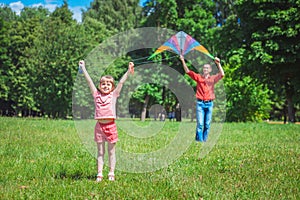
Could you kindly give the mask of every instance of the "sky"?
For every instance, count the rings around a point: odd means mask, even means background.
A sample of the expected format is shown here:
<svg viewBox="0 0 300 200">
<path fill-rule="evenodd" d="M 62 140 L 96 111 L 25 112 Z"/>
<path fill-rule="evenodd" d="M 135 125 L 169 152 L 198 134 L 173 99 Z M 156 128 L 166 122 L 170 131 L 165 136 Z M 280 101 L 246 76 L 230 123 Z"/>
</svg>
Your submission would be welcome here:
<svg viewBox="0 0 300 200">
<path fill-rule="evenodd" d="M 21 10 L 25 7 L 37 7 L 42 6 L 46 8 L 51 12 L 55 10 L 55 8 L 60 6 L 63 4 L 63 0 L 0 0 L 0 5 L 7 5 L 12 8 L 12 10 L 19 14 Z M 81 11 L 82 9 L 86 10 L 90 5 L 90 3 L 94 0 L 67 0 L 69 7 L 69 8 L 73 13 L 73 18 L 75 19 L 79 22 L 81 22 Z M 146 0 L 140 0 L 140 5 L 142 5 L 142 3 Z"/>
</svg>

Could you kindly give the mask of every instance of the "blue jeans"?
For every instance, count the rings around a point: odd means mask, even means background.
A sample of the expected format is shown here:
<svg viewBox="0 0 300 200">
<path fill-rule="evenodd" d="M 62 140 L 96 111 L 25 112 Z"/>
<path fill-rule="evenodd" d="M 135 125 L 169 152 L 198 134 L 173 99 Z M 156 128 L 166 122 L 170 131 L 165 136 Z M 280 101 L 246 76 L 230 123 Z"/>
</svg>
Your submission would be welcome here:
<svg viewBox="0 0 300 200">
<path fill-rule="evenodd" d="M 196 141 L 205 142 L 207 141 L 208 135 L 210 130 L 210 126 L 212 117 L 213 105 L 213 101 L 207 102 L 197 100 L 196 105 L 196 119 L 197 117 L 196 138 L 195 136 Z"/>
</svg>

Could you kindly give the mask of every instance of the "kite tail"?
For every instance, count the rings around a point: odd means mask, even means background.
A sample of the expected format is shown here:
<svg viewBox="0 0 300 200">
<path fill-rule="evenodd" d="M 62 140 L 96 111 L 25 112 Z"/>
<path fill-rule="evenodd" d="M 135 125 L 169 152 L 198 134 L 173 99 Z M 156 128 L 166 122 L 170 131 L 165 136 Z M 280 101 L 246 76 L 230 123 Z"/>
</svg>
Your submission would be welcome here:
<svg viewBox="0 0 300 200">
<path fill-rule="evenodd" d="M 153 54 L 146 59 L 149 60 L 153 58 L 153 57 L 157 55 L 158 54 Z"/>
<path fill-rule="evenodd" d="M 215 59 L 213 55 L 209 53 L 205 55 L 209 56 L 211 59 L 215 60 L 213 59 Z"/>
</svg>

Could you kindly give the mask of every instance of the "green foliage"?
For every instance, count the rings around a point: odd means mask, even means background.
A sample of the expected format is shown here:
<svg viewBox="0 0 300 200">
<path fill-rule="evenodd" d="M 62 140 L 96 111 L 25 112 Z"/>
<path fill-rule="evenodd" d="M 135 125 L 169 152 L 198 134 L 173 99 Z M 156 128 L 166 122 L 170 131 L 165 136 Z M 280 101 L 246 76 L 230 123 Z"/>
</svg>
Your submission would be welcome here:
<svg viewBox="0 0 300 200">
<path fill-rule="evenodd" d="M 78 37 L 77 30 L 78 26 L 72 18 L 72 15 L 65 3 L 61 8 L 57 8 L 44 23 L 48 25 L 42 27 L 38 36 L 34 41 L 34 48 L 32 48 L 30 53 L 34 56 L 30 65 L 35 66 L 36 79 L 34 80 L 34 84 L 40 86 L 34 89 L 35 98 L 41 110 L 51 117 L 65 117 L 69 115 L 71 110 L 72 89 L 76 66 L 79 59 L 82 38 Z"/>
<path fill-rule="evenodd" d="M 11 61 L 6 63 L 4 67 L 7 81 L 5 85 L 9 90 L 7 99 L 9 100 L 17 115 L 20 111 L 25 116 L 31 111 L 46 114 L 50 117 L 65 117 L 71 114 L 73 77 L 76 75 L 78 61 L 84 54 L 83 48 L 88 47 L 89 43 L 85 43 L 85 39 L 84 31 L 72 18 L 72 14 L 68 9 L 66 4 L 58 8 L 50 15 L 48 10 L 40 8 L 27 8 L 22 11 L 18 21 L 13 21 L 10 25 L 7 34 L 10 35 L 9 40 L 9 47 L 5 53 L 1 54 L 9 57 Z"/>
<path fill-rule="evenodd" d="M 195 37 L 197 40 L 204 44 L 208 44 L 207 43 L 211 38 L 207 38 L 209 32 L 211 28 L 215 26 L 216 21 L 213 17 L 214 3 L 211 1 L 199 1 L 198 3 L 188 4 L 182 2 L 181 4 L 184 6 L 184 13 L 181 12 L 182 16 L 179 18 L 177 23 L 176 24 L 179 28 L 180 30 L 184 30 Z M 179 7 L 180 10 L 183 7 Z"/>
<path fill-rule="evenodd" d="M 138 100 L 138 101 L 142 103 L 144 102 L 144 98 L 146 95 L 150 95 L 151 97 L 157 101 L 157 103 L 162 104 L 162 87 L 158 85 L 149 83 L 140 87 L 133 93 L 132 97 Z"/>
<path fill-rule="evenodd" d="M 54 18 L 56 22 L 61 22 L 68 26 L 69 25 L 70 25 L 76 21 L 72 18 L 73 13 L 68 9 L 68 4 L 66 0 L 64 0 L 64 3 L 60 8 L 56 9 L 55 10 L 53 13 L 51 13 L 50 17 Z"/>
<path fill-rule="evenodd" d="M 271 91 L 265 86 L 254 80 L 251 77 L 247 76 L 241 79 L 237 79 L 233 81 L 226 84 L 227 94 L 227 113 L 226 117 L 228 121 L 244 122 L 249 121 L 261 121 L 269 118 L 269 113 L 271 109 L 272 102 L 269 98 Z"/>
<path fill-rule="evenodd" d="M 212 1 L 191 1 L 181 0 L 177 1 L 173 0 L 159 0 L 161 1 L 153 0 L 149 0 L 143 9 L 143 13 L 144 17 L 146 17 L 143 23 L 144 26 L 150 26 L 167 28 L 175 30 L 183 30 L 189 34 L 202 43 L 208 43 L 208 41 L 212 40 L 211 35 L 208 34 L 212 31 L 210 28 L 215 26 L 215 19 L 213 18 L 214 4 Z"/>
<path fill-rule="evenodd" d="M 206 47 L 214 55 L 220 57 L 225 68 L 225 82 L 229 115 L 240 121 L 250 120 L 255 121 L 267 118 L 270 105 L 273 105 L 272 114 L 277 108 L 283 110 L 286 100 L 291 120 L 297 115 L 295 111 L 300 105 L 299 53 L 300 9 L 299 1 L 279 1 L 273 0 L 241 1 L 160 0 L 149 0 L 143 8 L 139 7 L 138 0 L 116 0 L 110 1 L 96 0 L 91 3 L 91 7 L 84 11 L 82 23 L 78 24 L 72 17 L 72 13 L 68 8 L 67 1 L 53 12 L 41 7 L 35 8 L 25 7 L 18 16 L 7 6 L 0 6 L 0 94 L 1 114 L 17 115 L 21 113 L 24 117 L 29 112 L 34 112 L 51 117 L 59 117 L 63 118 L 72 114 L 72 91 L 75 78 L 77 73 L 78 61 L 85 58 L 98 45 L 114 34 L 133 28 L 144 26 L 152 26 L 185 31 Z M 177 101 L 175 96 L 158 83 L 145 86 L 141 86 L 134 96 L 134 101 L 142 103 L 147 95 L 151 96 L 149 106 L 153 103 L 168 104 L 173 104 Z M 112 74 L 117 81 L 124 73 L 128 58 L 123 57 L 114 62 L 112 67 L 109 67 L 105 73 Z M 90 114 L 89 100 L 85 99 L 86 84 L 83 80 L 75 83 L 77 88 L 83 89 L 74 94 L 80 106 Z M 169 59 L 167 64 L 176 70 L 183 74 L 181 63 L 178 59 Z M 136 54 L 136 58 L 150 54 L 148 50 L 141 49 Z M 258 104 L 251 100 L 257 93 L 263 101 Z M 255 111 L 243 111 L 244 115 L 240 115 L 239 109 L 245 109 L 249 105 Z M 166 53 L 160 58 L 168 58 L 172 57 Z M 195 83 L 188 79 L 193 88 Z M 96 80 L 100 77 L 91 77 Z M 243 116 L 241 120 L 236 117 Z"/>
<path fill-rule="evenodd" d="M 143 9 L 143 14 L 146 18 L 145 19 L 144 25 L 147 26 L 161 27 L 166 28 L 170 28 L 175 27 L 176 22 L 178 17 L 178 11 L 177 2 L 174 0 L 151 0 L 153 1 L 148 1 L 144 8 Z"/>
<path fill-rule="evenodd" d="M 87 15 L 84 19 L 83 24 L 84 30 L 85 28 L 86 37 L 90 38 L 90 42 L 94 42 L 94 45 L 92 46 L 95 46 L 100 43 L 105 39 L 107 30 L 106 31 L 106 26 L 102 23 L 98 21 L 98 20 L 88 16 Z"/>
<path fill-rule="evenodd" d="M 300 57 L 298 53 L 299 49 L 300 33 L 300 6 L 299 1 L 237 1 L 233 8 L 234 12 L 228 19 L 223 27 L 219 31 L 221 41 L 219 47 L 230 56 L 238 51 L 243 52 L 241 65 L 239 71 L 242 76 L 250 76 L 265 85 L 277 94 L 281 94 L 283 88 L 285 91 L 285 97 L 289 102 L 289 115 L 290 121 L 294 121 L 295 114 L 292 108 L 299 104 L 299 95 L 295 95 L 299 92 L 299 81 L 297 81 L 300 73 L 298 65 Z"/>
<path fill-rule="evenodd" d="M 241 66 L 243 49 L 238 52 L 233 52 L 234 54 L 229 61 L 230 63 L 223 66 L 226 73 L 224 80 L 225 83 L 227 103 L 226 110 L 227 108 L 226 120 L 231 122 L 235 121 L 239 122 L 254 121 L 258 122 L 270 118 L 269 114 L 271 110 L 273 102 L 270 97 L 272 96 L 273 92 L 268 89 L 267 85 L 262 84 L 258 80 L 254 79 L 249 76 L 242 76 L 243 72 L 239 71 Z"/>
<path fill-rule="evenodd" d="M 2 18 L 0 18 L 0 66 L 1 64 L 0 73 L 0 99 L 3 100 L 7 101 L 8 99 L 9 92 L 8 83 L 7 71 L 11 62 L 10 58 L 7 53 L 8 49 L 7 49 L 9 42 L 8 32 L 8 28 L 9 24 Z"/>
<path fill-rule="evenodd" d="M 1 5 L 0 8 L 1 12 L 0 13 L 0 18 L 6 20 L 4 21 L 10 22 L 18 19 L 18 18 L 15 12 L 13 12 L 11 8 L 6 5 Z"/>
<path fill-rule="evenodd" d="M 112 35 L 118 33 L 118 32 L 127 30 L 137 26 L 140 15 L 140 9 L 138 5 L 139 1 L 137 0 L 113 0 L 109 1 L 101 0 L 96 0 L 91 3 L 91 7 L 87 11 L 83 13 L 83 22 L 88 17 L 95 19 L 103 25 L 105 26 L 106 35 Z"/>
<path fill-rule="evenodd" d="M 6 85 L 9 89 L 9 94 L 8 99 L 11 103 L 11 107 L 18 113 L 18 111 L 26 111 L 30 109 L 35 110 L 36 108 L 36 103 L 33 97 L 33 88 L 31 84 L 33 79 L 34 69 L 28 65 L 30 56 L 31 56 L 28 51 L 33 45 L 35 37 L 39 34 L 40 23 L 43 18 L 41 16 L 47 15 L 46 14 L 45 10 L 32 8 L 34 9 L 24 9 L 23 14 L 19 19 L 11 22 L 8 27 L 7 34 L 10 36 L 8 40 L 8 44 L 5 54 L 1 54 L 4 56 L 8 56 L 10 61 L 5 63 L 3 67 L 7 79 Z"/>
</svg>

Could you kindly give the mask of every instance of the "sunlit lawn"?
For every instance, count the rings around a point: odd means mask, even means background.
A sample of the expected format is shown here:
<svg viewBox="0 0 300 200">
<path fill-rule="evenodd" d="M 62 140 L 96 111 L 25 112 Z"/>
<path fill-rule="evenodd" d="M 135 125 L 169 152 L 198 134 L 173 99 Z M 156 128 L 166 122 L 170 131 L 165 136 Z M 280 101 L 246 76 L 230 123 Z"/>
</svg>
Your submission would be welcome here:
<svg viewBox="0 0 300 200">
<path fill-rule="evenodd" d="M 68 120 L 29 119 L 15 118 L 0 118 L 0 199 L 202 199 L 300 199 L 300 125 L 289 124 L 245 123 L 227 123 L 223 124 L 220 136 L 216 144 L 209 153 L 199 160 L 199 155 L 201 144 L 193 142 L 182 155 L 167 167 L 145 173 L 135 173 L 116 170 L 116 182 L 109 182 L 106 178 L 100 183 L 95 183 L 96 169 L 96 162 L 95 158 L 82 142 L 74 121 Z M 121 140 L 118 145 L 129 150 L 143 152 L 152 151 L 162 145 L 168 145 L 160 140 L 141 138 L 139 142 L 131 142 L 126 140 L 126 136 L 123 130 L 119 130 Z M 172 138 L 180 124 L 176 122 L 166 122 L 160 132 L 162 136 Z M 185 125 L 194 129 L 195 124 L 184 120 Z M 164 141 L 171 142 L 171 138 Z M 142 143 L 145 149 L 140 148 Z M 136 122 L 142 126 L 142 122 Z M 123 164 L 117 161 L 117 165 Z M 107 174 L 107 166 L 104 173 Z M 160 122 L 156 123 L 160 127 Z"/>
</svg>

